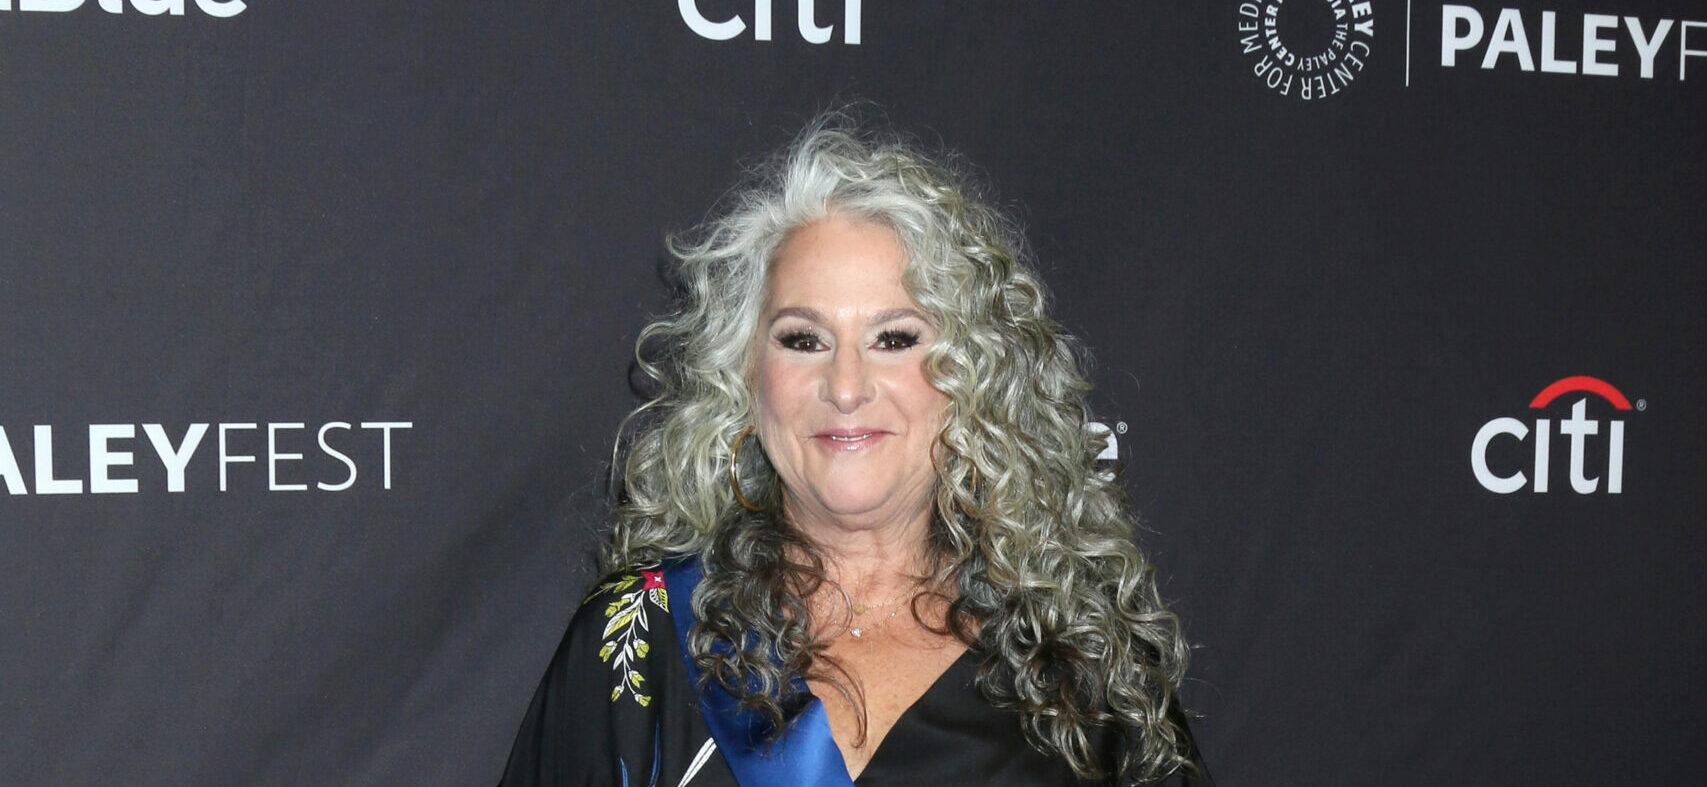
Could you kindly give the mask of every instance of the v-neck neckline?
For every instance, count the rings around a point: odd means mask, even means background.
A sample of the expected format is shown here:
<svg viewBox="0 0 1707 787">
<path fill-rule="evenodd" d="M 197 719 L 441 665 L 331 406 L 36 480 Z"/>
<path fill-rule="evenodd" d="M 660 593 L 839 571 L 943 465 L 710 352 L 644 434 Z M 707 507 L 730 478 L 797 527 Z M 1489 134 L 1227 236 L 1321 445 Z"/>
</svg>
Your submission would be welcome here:
<svg viewBox="0 0 1707 787">
<path fill-rule="evenodd" d="M 949 676 L 958 673 L 964 665 L 976 659 L 976 647 L 968 647 L 934 679 L 920 695 L 899 714 L 866 760 L 866 764 L 857 777 L 847 770 L 846 760 L 829 729 L 827 717 L 820 716 L 818 720 L 824 727 L 823 734 L 829 740 L 851 782 L 857 787 L 860 781 L 878 762 L 884 751 L 889 740 L 915 715 L 915 711 L 925 704 L 949 684 Z M 812 694 L 812 701 L 823 702 L 816 695 Z"/>
<path fill-rule="evenodd" d="M 785 773 L 798 778 L 802 767 L 816 775 L 806 781 L 857 786 L 831 733 L 822 700 L 812 693 L 802 677 L 797 676 L 790 681 L 810 699 L 795 713 L 789 715 L 788 725 L 798 727 L 783 736 L 799 734 L 799 746 L 787 746 L 775 757 L 759 755 L 742 747 L 751 745 L 757 732 L 752 712 L 740 709 L 733 698 L 714 681 L 700 688 L 698 703 L 701 718 L 724 755 L 724 759 L 738 782 L 748 775 L 757 783 L 774 784 L 800 783 L 800 778 L 783 779 Z M 676 602 L 685 608 L 686 615 L 670 615 L 686 676 L 691 684 L 699 684 L 700 672 L 688 646 L 691 629 L 698 622 L 692 604 L 704 568 L 694 560 L 686 557 L 663 564 L 664 584 L 677 594 Z M 860 778 L 866 777 L 891 747 L 885 745 L 898 729 L 912 726 L 920 708 L 933 700 L 951 684 L 950 674 L 956 674 L 977 655 L 976 645 L 968 647 L 910 704 L 896 718 L 861 770 Z"/>
</svg>

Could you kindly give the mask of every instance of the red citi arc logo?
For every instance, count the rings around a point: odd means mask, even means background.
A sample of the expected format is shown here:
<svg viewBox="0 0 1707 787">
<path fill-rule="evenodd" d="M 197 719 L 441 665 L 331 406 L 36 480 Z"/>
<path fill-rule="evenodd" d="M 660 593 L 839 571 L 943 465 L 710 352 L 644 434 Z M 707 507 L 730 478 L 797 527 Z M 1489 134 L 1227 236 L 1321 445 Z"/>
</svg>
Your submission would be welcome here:
<svg viewBox="0 0 1707 787">
<path fill-rule="evenodd" d="M 1489 421 L 1477 432 L 1470 451 L 1471 466 L 1478 482 L 1489 491 L 1504 494 L 1514 493 L 1528 485 L 1534 493 L 1549 492 L 1552 424 L 1549 418 L 1536 418 L 1533 427 L 1515 418 L 1501 417 Z M 1589 475 L 1585 465 L 1586 447 L 1590 439 L 1601 435 L 1601 422 L 1587 418 L 1588 396 L 1582 396 L 1571 405 L 1570 417 L 1558 421 L 1558 433 L 1570 437 L 1569 480 L 1572 491 L 1581 494 L 1594 494 L 1604 480 L 1607 494 L 1619 494 L 1622 490 L 1624 440 L 1624 421 L 1609 420 L 1606 431 L 1606 469 L 1603 477 Z M 1559 380 L 1545 387 L 1530 403 L 1531 410 L 1543 410 L 1559 398 L 1578 393 L 1599 396 L 1617 412 L 1627 412 L 1634 409 L 1625 395 L 1604 380 L 1588 376 L 1571 376 Z M 1504 436 L 1521 442 L 1533 438 L 1533 461 L 1529 475 L 1518 469 L 1502 475 L 1488 467 L 1488 448 L 1494 440 Z"/>
</svg>

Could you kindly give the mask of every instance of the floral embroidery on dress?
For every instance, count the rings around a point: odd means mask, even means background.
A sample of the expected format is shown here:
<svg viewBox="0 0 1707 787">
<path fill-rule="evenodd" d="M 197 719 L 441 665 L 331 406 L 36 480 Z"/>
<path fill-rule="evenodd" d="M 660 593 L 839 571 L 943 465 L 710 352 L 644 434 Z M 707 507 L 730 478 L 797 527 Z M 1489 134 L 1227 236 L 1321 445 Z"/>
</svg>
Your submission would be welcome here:
<svg viewBox="0 0 1707 787">
<path fill-rule="evenodd" d="M 599 593 L 620 594 L 603 609 L 606 622 L 602 636 L 604 641 L 599 653 L 600 660 L 610 663 L 617 679 L 610 695 L 610 702 L 615 703 L 625 694 L 629 694 L 642 707 L 648 706 L 653 698 L 645 692 L 646 680 L 637 667 L 652 649 L 645 636 L 651 631 L 647 603 L 669 613 L 668 597 L 661 571 L 657 564 L 634 573 L 622 575 L 598 587 Z"/>
</svg>

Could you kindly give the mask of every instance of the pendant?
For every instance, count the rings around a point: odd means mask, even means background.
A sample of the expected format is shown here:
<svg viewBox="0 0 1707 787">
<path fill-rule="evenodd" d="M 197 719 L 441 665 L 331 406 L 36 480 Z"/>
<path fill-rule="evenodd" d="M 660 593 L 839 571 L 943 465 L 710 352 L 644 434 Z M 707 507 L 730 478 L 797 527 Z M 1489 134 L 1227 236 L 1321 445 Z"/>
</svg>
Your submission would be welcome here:
<svg viewBox="0 0 1707 787">
<path fill-rule="evenodd" d="M 859 627 L 855 627 L 850 629 L 850 633 L 853 637 L 857 638 L 861 638 L 863 635 L 863 629 Z"/>
</svg>

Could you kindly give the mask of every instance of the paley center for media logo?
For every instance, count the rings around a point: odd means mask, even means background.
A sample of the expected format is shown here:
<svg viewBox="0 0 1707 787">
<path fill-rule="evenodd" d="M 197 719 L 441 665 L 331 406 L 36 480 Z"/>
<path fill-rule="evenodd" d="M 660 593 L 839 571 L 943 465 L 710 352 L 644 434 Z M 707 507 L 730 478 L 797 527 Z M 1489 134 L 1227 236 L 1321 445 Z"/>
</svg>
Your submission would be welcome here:
<svg viewBox="0 0 1707 787">
<path fill-rule="evenodd" d="M 1685 81 L 1691 61 L 1707 59 L 1707 21 L 1687 19 L 1663 9 L 1647 9 L 1645 14 L 1613 13 L 1618 8 L 1560 11 L 1538 8 L 1406 0 L 1403 19 L 1403 84 L 1411 87 L 1413 65 L 1426 68 L 1431 62 L 1444 71 L 1513 72 L 1596 78 L 1631 78 Z M 1255 77 L 1274 93 L 1307 101 L 1337 95 L 1361 75 L 1370 59 L 1374 34 L 1374 13 L 1370 0 L 1246 0 L 1237 5 L 1237 39 Z M 1694 9 L 1689 4 L 1673 2 L 1675 10 Z"/>
<path fill-rule="evenodd" d="M 27 478 L 5 427 L 0 424 L 0 483 L 10 495 L 65 495 L 142 492 L 139 481 L 124 469 L 137 465 L 136 453 L 125 442 L 137 439 L 137 424 L 88 424 L 86 431 L 88 453 L 87 473 L 82 477 L 58 477 L 55 462 L 55 433 L 52 425 L 39 424 L 30 429 L 34 476 Z M 253 466 L 245 475 L 257 476 L 264 456 L 266 491 L 308 491 L 302 469 L 290 466 L 304 460 L 306 422 L 253 423 L 216 423 L 217 445 L 210 460 L 218 463 L 219 492 L 227 492 L 233 465 Z M 344 465 L 335 475 L 314 480 L 319 491 L 346 491 L 357 484 L 359 463 L 350 455 L 369 456 L 376 441 L 382 457 L 380 472 L 383 489 L 392 488 L 393 431 L 412 429 L 412 421 L 362 421 L 358 427 L 348 422 L 330 421 L 318 427 L 314 439 L 322 455 Z M 164 472 L 166 493 L 186 492 L 186 472 L 211 428 L 209 423 L 191 423 L 176 440 L 161 423 L 139 425 Z M 246 489 L 258 488 L 261 480 L 255 476 L 242 483 Z M 265 453 L 260 452 L 258 431 L 265 434 Z"/>
<path fill-rule="evenodd" d="M 1485 490 L 1509 495 L 1528 487 L 1533 493 L 1548 493 L 1552 485 L 1552 468 L 1554 423 L 1547 410 L 1556 403 L 1569 403 L 1569 415 L 1557 421 L 1557 433 L 1569 443 L 1568 481 L 1570 489 L 1577 494 L 1621 494 L 1624 474 L 1625 422 L 1620 415 L 1645 409 L 1646 401 L 1638 400 L 1634 406 L 1622 392 L 1604 380 L 1589 376 L 1568 376 L 1546 386 L 1528 403 L 1535 416 L 1531 423 L 1508 415 L 1491 419 L 1478 430 L 1471 445 L 1470 460 L 1473 475 Z M 1496 467 L 1489 457 L 1491 446 L 1504 442 L 1528 443 L 1532 451 L 1518 451 L 1515 463 L 1510 449 L 1502 445 L 1496 450 L 1505 455 L 1506 463 Z M 1605 457 L 1604 467 L 1588 465 L 1591 443 Z M 1595 409 L 1611 408 L 1610 418 L 1603 420 L 1590 418 L 1590 401 L 1596 402 Z"/>
<path fill-rule="evenodd" d="M 161 15 L 184 16 L 189 6 L 208 16 L 223 18 L 236 16 L 246 10 L 247 6 L 244 0 L 95 0 L 95 4 L 102 10 L 114 14 L 123 13 L 127 4 L 133 10 L 145 15 Z M 86 4 L 87 0 L 16 0 L 16 10 L 24 12 L 69 12 L 78 10 Z M 0 11 L 14 11 L 14 0 L 0 0 Z"/>
<path fill-rule="evenodd" d="M 1242 52 L 1251 59 L 1252 74 L 1265 86 L 1279 95 L 1310 101 L 1339 94 L 1361 74 L 1371 55 L 1375 29 L 1374 9 L 1370 0 L 1262 0 L 1239 3 L 1237 28 Z"/>
</svg>

